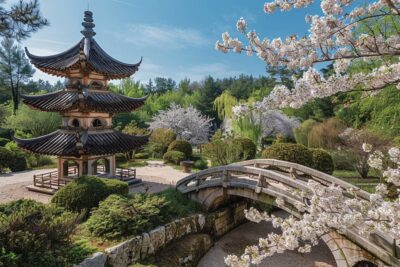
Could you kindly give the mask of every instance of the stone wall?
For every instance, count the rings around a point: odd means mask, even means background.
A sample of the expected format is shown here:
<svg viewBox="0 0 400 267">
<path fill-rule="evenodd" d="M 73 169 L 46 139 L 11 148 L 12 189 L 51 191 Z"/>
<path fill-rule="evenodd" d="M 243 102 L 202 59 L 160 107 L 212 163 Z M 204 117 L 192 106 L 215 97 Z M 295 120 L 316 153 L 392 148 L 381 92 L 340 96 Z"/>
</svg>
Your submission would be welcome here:
<svg viewBox="0 0 400 267">
<path fill-rule="evenodd" d="M 244 210 L 247 206 L 247 202 L 240 202 L 207 215 L 202 214 L 198 214 L 176 220 L 163 226 L 158 227 L 147 233 L 134 237 L 115 246 L 105 249 L 105 251 L 96 253 L 91 257 L 86 259 L 82 262 L 74 267 L 105 267 L 108 263 L 114 267 L 126 267 L 138 261 L 156 253 L 159 249 L 164 247 L 172 242 L 177 241 L 190 234 L 205 233 L 209 234 L 215 238 L 220 237 L 245 221 Z"/>
</svg>

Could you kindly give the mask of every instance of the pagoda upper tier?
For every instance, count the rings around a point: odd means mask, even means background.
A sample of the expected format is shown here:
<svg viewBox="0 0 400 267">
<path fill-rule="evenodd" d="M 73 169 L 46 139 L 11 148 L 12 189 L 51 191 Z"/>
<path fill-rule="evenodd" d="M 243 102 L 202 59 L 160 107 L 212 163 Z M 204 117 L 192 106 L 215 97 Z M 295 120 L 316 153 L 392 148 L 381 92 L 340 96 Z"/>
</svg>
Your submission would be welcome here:
<svg viewBox="0 0 400 267">
<path fill-rule="evenodd" d="M 82 90 L 68 89 L 41 95 L 22 95 L 23 103 L 33 108 L 49 112 L 58 112 L 62 113 L 74 110 L 78 110 L 82 112 L 99 112 L 116 114 L 114 113 L 125 113 L 130 112 L 144 105 L 146 97 L 140 98 L 132 98 L 117 94 L 107 90 L 106 91 L 94 90 Z"/>
<path fill-rule="evenodd" d="M 33 65 L 40 70 L 49 74 L 61 77 L 70 77 L 72 72 L 77 71 L 84 73 L 93 72 L 103 75 L 106 80 L 121 79 L 132 76 L 138 69 L 142 61 L 135 64 L 127 64 L 119 61 L 107 54 L 93 38 L 96 34 L 92 29 L 96 26 L 93 22 L 93 15 L 91 11 L 86 11 L 83 24 L 84 30 L 80 32 L 85 36 L 74 47 L 62 53 L 50 56 L 38 56 L 30 53 L 26 47 L 25 49 L 28 57 Z"/>
</svg>

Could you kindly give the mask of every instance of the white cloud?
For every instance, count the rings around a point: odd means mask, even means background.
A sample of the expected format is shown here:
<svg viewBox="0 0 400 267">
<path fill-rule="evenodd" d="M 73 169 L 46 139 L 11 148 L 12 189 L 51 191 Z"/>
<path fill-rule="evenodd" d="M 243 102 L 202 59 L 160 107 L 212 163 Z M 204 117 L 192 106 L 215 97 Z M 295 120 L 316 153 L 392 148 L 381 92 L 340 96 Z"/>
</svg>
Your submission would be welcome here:
<svg viewBox="0 0 400 267">
<path fill-rule="evenodd" d="M 202 35 L 201 32 L 195 29 L 186 28 L 181 28 L 170 26 L 157 26 L 146 24 L 136 24 L 129 27 L 125 33 L 112 33 L 117 37 L 138 47 L 150 47 L 162 49 L 172 49 L 174 48 L 179 49 L 185 47 L 195 47 L 212 45 L 212 42 Z"/>
</svg>

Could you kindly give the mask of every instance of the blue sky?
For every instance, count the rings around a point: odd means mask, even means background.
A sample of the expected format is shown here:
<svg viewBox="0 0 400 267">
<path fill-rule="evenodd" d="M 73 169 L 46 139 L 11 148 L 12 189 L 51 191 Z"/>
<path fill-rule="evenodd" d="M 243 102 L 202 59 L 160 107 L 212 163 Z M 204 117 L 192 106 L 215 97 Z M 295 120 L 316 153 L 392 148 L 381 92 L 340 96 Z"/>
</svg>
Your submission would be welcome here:
<svg viewBox="0 0 400 267">
<path fill-rule="evenodd" d="M 303 35 L 307 33 L 308 27 L 304 19 L 305 15 L 309 13 L 314 14 L 318 9 L 297 10 L 287 13 L 277 13 L 269 16 L 262 12 L 264 1 L 254 0 L 137 0 L 90 0 L 90 10 L 94 12 L 96 39 L 109 54 L 122 61 L 132 63 L 139 61 L 142 55 L 144 59 L 140 71 L 135 75 L 135 79 L 145 82 L 154 77 L 170 77 L 178 81 L 186 77 L 192 80 L 200 80 L 208 74 L 218 78 L 238 75 L 242 73 L 256 76 L 265 74 L 265 65 L 258 58 L 235 54 L 222 54 L 214 49 L 215 42 L 220 38 L 222 32 L 228 31 L 233 35 L 239 35 L 236 31 L 235 27 L 237 19 L 244 17 L 250 25 L 250 29 L 256 29 L 261 36 L 276 37 L 283 37 L 293 34 Z M 50 21 L 51 25 L 32 35 L 33 36 L 22 44 L 28 47 L 32 53 L 40 55 L 48 55 L 61 52 L 69 48 L 78 42 L 82 36 L 80 32 L 83 13 L 87 8 L 87 0 L 40 0 L 42 13 Z M 53 82 L 58 79 L 37 71 L 34 78 L 42 78 Z"/>
</svg>

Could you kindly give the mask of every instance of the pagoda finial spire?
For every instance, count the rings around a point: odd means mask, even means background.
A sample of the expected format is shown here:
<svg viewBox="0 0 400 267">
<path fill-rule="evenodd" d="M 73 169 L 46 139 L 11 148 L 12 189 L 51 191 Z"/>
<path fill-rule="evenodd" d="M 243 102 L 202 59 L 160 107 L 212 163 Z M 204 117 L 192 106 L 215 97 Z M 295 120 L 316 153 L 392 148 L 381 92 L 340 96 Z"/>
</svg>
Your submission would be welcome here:
<svg viewBox="0 0 400 267">
<path fill-rule="evenodd" d="M 85 28 L 80 32 L 87 38 L 91 38 L 96 35 L 96 33 L 93 29 L 95 26 L 93 18 L 93 13 L 90 11 L 85 11 L 84 14 L 84 20 L 82 24 L 82 26 Z"/>
</svg>

